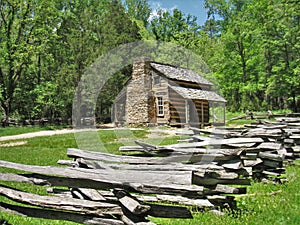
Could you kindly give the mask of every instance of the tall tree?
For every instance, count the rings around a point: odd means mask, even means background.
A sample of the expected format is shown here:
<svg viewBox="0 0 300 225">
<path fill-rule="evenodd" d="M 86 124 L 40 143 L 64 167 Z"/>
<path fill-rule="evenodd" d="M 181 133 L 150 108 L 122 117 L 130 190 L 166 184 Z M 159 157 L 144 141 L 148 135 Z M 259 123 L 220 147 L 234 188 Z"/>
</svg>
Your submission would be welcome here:
<svg viewBox="0 0 300 225">
<path fill-rule="evenodd" d="M 196 23 L 197 18 L 189 14 L 189 15 L 185 16 L 180 10 L 175 8 L 171 14 L 169 11 L 158 10 L 158 17 L 154 18 L 151 22 L 150 27 L 151 32 L 153 33 L 157 41 L 158 40 L 170 42 L 168 41 L 175 41 L 176 43 L 176 35 L 183 32 L 188 33 L 196 33 L 200 30 L 200 26 Z"/>
<path fill-rule="evenodd" d="M 107 6 L 107 10 L 103 17 L 103 19 L 101 22 L 101 29 L 102 45 L 107 51 L 124 44 L 137 41 L 141 39 L 138 28 L 135 22 L 131 20 L 130 15 L 126 12 L 124 8 L 121 4 L 117 2 L 113 2 Z M 125 81 L 127 81 L 131 74 L 131 69 L 125 68 L 111 77 L 102 89 L 98 98 L 98 108 L 97 113 L 99 117 L 110 115 L 111 108 L 113 101 L 117 94 L 121 91 L 124 86 Z"/>
<path fill-rule="evenodd" d="M 0 27 L 0 43 L 1 47 L 0 54 L 0 74 L 1 106 L 5 115 L 5 122 L 7 123 L 11 114 L 13 111 L 12 105 L 14 100 L 16 89 L 21 86 L 19 82 L 23 75 L 27 73 L 29 65 L 35 60 L 37 55 L 42 54 L 58 22 L 55 18 L 55 2 L 42 0 L 30 1 L 14 0 L 10 1 L 6 0 L 0 0 L 0 14 L 1 18 Z"/>
<path fill-rule="evenodd" d="M 227 99 L 229 99 L 229 108 L 236 110 L 243 110 L 249 108 L 258 110 L 262 107 L 273 109 L 274 108 L 285 108 L 289 107 L 294 110 L 297 110 L 297 101 L 299 94 L 296 87 L 299 77 L 296 60 L 298 54 L 296 36 L 299 32 L 299 17 L 296 12 L 299 12 L 299 8 L 292 0 L 281 1 L 277 0 L 271 1 L 264 0 L 260 1 L 256 0 L 251 1 L 241 0 L 206 0 L 206 5 L 208 8 L 209 16 L 213 19 L 218 18 L 220 26 L 220 39 L 222 43 L 222 48 L 218 50 L 214 58 L 216 66 L 211 66 L 214 68 Z M 218 69 L 216 65 L 220 65 Z"/>
<path fill-rule="evenodd" d="M 149 4 L 147 0 L 125 0 L 124 3 L 124 5 L 126 9 L 126 11 L 130 18 L 133 18 L 131 19 L 142 21 L 144 26 L 147 27 L 149 20 L 148 22 L 151 13 L 151 9 Z"/>
</svg>

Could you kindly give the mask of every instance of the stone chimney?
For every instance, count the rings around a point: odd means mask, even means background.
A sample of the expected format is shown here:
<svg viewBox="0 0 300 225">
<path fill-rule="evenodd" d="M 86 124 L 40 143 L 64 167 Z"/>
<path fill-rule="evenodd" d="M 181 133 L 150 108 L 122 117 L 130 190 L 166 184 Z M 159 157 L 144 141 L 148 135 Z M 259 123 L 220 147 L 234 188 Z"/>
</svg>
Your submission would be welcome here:
<svg viewBox="0 0 300 225">
<path fill-rule="evenodd" d="M 154 106 L 153 102 L 154 100 L 152 92 L 152 81 L 151 68 L 149 59 L 145 58 L 140 58 L 133 63 L 133 67 L 132 78 L 129 83 L 127 87 L 126 112 L 126 121 L 127 125 L 147 125 L 152 122 L 153 118 L 151 118 L 151 112 Z"/>
</svg>

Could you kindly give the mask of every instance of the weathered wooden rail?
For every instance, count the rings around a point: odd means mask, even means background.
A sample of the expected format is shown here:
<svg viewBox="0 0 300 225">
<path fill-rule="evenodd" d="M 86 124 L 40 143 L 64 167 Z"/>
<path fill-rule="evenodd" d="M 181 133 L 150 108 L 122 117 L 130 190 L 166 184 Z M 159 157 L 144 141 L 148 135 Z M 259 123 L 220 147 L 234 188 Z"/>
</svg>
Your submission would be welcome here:
<svg viewBox="0 0 300 225">
<path fill-rule="evenodd" d="M 120 152 L 140 151 L 142 156 L 122 156 L 76 149 L 68 149 L 67 154 L 72 160 L 59 160 L 58 164 L 68 166 L 36 166 L 0 161 L 0 167 L 18 170 L 21 173 L 0 173 L 1 180 L 28 183 L 45 187 L 49 195 L 43 196 L 0 185 L 0 195 L 13 201 L 23 203 L 22 207 L 6 201 L 0 202 L 0 211 L 41 218 L 67 220 L 85 224 L 110 224 L 114 225 L 125 224 L 153 224 L 148 220 L 148 216 L 157 217 L 182 218 L 192 218 L 192 214 L 188 205 L 201 209 L 219 210 L 226 207 L 236 208 L 235 195 L 246 193 L 246 186 L 250 184 L 251 179 L 263 180 L 282 181 L 282 175 L 285 171 L 284 165 L 300 157 L 300 120 L 293 118 L 278 118 L 276 122 L 262 121 L 248 125 L 240 129 L 200 129 L 196 128 L 180 131 L 180 135 L 186 135 L 187 139 L 180 139 L 180 143 L 166 146 L 156 146 L 136 140 L 136 146 L 121 146 Z"/>
</svg>

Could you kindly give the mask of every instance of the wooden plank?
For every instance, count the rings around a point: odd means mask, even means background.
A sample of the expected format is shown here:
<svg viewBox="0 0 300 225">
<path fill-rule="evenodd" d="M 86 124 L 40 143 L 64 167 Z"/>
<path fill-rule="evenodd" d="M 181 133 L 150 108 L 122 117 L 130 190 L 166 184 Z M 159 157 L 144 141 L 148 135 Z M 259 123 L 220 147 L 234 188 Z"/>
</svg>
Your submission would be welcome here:
<svg viewBox="0 0 300 225">
<path fill-rule="evenodd" d="M 260 143 L 264 142 L 263 139 L 259 138 L 239 138 L 221 139 L 215 139 L 211 138 L 211 140 L 201 141 L 203 142 L 189 143 L 185 143 L 169 145 L 168 147 L 175 148 L 191 148 L 208 146 L 212 146 L 216 145 L 218 146 L 231 144 L 235 144 L 254 143 Z"/>
<path fill-rule="evenodd" d="M 266 149 L 277 150 L 281 149 L 282 145 L 281 143 L 268 142 L 264 142 L 257 146 L 258 149 Z"/>
<path fill-rule="evenodd" d="M 139 151 L 143 150 L 143 147 L 139 146 L 121 146 L 120 148 L 119 146 L 119 151 L 122 152 Z"/>
<path fill-rule="evenodd" d="M 122 189 L 114 189 L 113 191 L 114 195 L 118 198 L 119 201 L 127 210 L 136 215 L 144 214 L 148 212 L 149 211 L 151 207 L 148 205 L 146 205 L 142 204 L 138 201 L 132 196 L 129 193 Z"/>
<path fill-rule="evenodd" d="M 180 196 L 164 195 L 156 195 L 156 201 L 160 201 L 171 202 L 173 203 L 186 205 L 191 206 L 196 206 L 202 208 L 211 208 L 215 206 L 206 199 L 192 199 Z"/>
<path fill-rule="evenodd" d="M 293 151 L 296 153 L 300 153 L 300 146 L 299 145 L 297 146 L 292 147 Z"/>
<path fill-rule="evenodd" d="M 85 199 L 95 201 L 104 201 L 106 200 L 97 190 L 88 188 L 72 188 L 71 192 L 75 190 L 79 192 L 84 198 Z"/>
<path fill-rule="evenodd" d="M 2 161 L 0 161 L 0 167 L 16 169 L 33 173 L 46 174 L 58 175 L 73 178 L 78 178 L 95 180 L 104 181 L 108 181 L 112 180 L 116 182 L 125 183 L 137 183 L 160 184 L 162 183 L 169 184 L 190 185 L 192 178 L 192 171 L 178 171 L 177 173 L 173 173 L 170 171 L 145 171 L 123 170 L 98 170 L 94 169 L 94 170 L 78 168 L 68 168 L 49 166 L 37 166 L 20 164 Z"/>
<path fill-rule="evenodd" d="M 228 185 L 217 184 L 217 185 L 213 191 L 215 191 L 219 193 L 228 194 L 245 194 L 246 192 L 246 188 L 238 188 L 227 186 Z"/>
<path fill-rule="evenodd" d="M 197 133 L 200 133 L 212 135 L 220 136 L 224 136 L 226 135 L 231 133 L 225 130 L 215 129 L 202 129 L 194 127 L 191 127 L 189 128 Z"/>
<path fill-rule="evenodd" d="M 139 141 L 135 141 L 135 143 L 143 148 L 143 152 L 145 152 L 151 155 L 152 154 L 154 154 L 150 151 L 168 152 L 173 152 L 174 150 L 170 148 L 162 146 L 158 146 L 143 142 Z"/>
<path fill-rule="evenodd" d="M 79 167 L 79 166 L 78 162 L 77 162 L 73 160 L 59 160 L 58 159 L 57 164 L 62 165 L 66 165 L 72 167 Z"/>
<path fill-rule="evenodd" d="M 23 216 L 39 218 L 55 220 L 59 220 L 70 221 L 82 224 L 106 225 L 108 224 L 111 225 L 125 225 L 122 221 L 103 216 L 103 217 L 96 216 L 85 214 L 73 213 L 69 212 L 47 209 L 34 208 L 30 207 L 18 206 L 6 203 L 0 202 L 0 212 L 5 212 L 9 213 Z"/>
<path fill-rule="evenodd" d="M 0 173 L 1 177 L 1 180 L 22 182 L 33 183 L 39 185 L 63 186 L 72 187 L 81 187 L 98 189 L 109 190 L 113 188 L 122 188 L 128 191 L 137 192 L 147 194 L 176 194 L 189 197 L 194 197 L 196 198 L 202 196 L 204 188 L 200 186 L 190 185 L 165 185 L 163 184 L 159 185 L 155 185 L 139 183 L 123 183 L 112 181 L 101 181 L 89 179 L 71 178 L 65 178 L 60 176 L 56 177 L 54 176 L 40 175 L 28 174 L 24 175 L 20 175 L 5 173 Z"/>
<path fill-rule="evenodd" d="M 222 166 L 225 168 L 236 170 L 241 169 L 243 166 L 243 164 L 241 160 L 237 160 L 233 161 L 229 161 L 224 163 L 221 163 L 221 167 Z"/>
<path fill-rule="evenodd" d="M 173 195 L 177 195 L 194 198 L 198 198 L 203 196 L 204 187 L 203 186 L 195 185 L 167 185 L 163 184 L 157 185 L 152 185 L 134 184 L 130 184 L 130 185 L 135 191 L 147 194 L 162 194 Z"/>
<path fill-rule="evenodd" d="M 239 174 L 232 172 L 228 172 L 224 170 L 222 171 L 207 171 L 209 170 L 205 171 L 204 177 L 209 177 L 219 179 L 225 179 L 234 180 L 239 178 Z"/>
<path fill-rule="evenodd" d="M 202 155 L 200 154 L 207 155 L 215 155 L 216 157 L 219 156 L 220 158 L 228 156 L 232 156 L 234 158 L 233 156 L 239 156 L 246 153 L 245 149 L 225 149 L 215 148 L 217 149 L 209 148 L 210 149 L 204 148 L 180 148 L 178 149 L 174 148 L 174 150 L 173 154 L 176 154 L 176 152 L 192 153 L 193 154 Z M 230 159 L 231 157 L 227 157 L 227 159 Z"/>
<path fill-rule="evenodd" d="M 70 211 L 96 215 L 111 214 L 122 215 L 122 210 L 118 205 L 107 203 L 91 201 L 78 199 L 64 198 L 57 197 L 53 196 L 42 196 L 30 193 L 24 192 L 1 186 L 0 189 L 0 195 L 4 196 L 15 201 L 32 205 L 37 206 L 48 208 L 63 210 L 70 210 Z"/>
<path fill-rule="evenodd" d="M 175 133 L 177 135 L 185 135 L 189 136 L 194 135 L 194 132 L 191 130 L 176 130 Z"/>
<path fill-rule="evenodd" d="M 280 177 L 281 175 L 281 173 L 277 173 L 269 171 L 264 170 L 263 172 L 262 170 L 262 174 L 264 174 L 268 176 L 276 177 Z"/>
<path fill-rule="evenodd" d="M 236 144 L 227 144 L 227 146 L 235 148 L 249 148 L 254 147 L 258 144 L 256 143 L 240 143 Z"/>
<path fill-rule="evenodd" d="M 262 163 L 264 161 L 259 158 L 255 159 L 257 160 L 243 160 L 243 164 L 246 168 L 247 167 L 251 166 L 252 167 Z"/>
<path fill-rule="evenodd" d="M 235 184 L 246 185 L 250 185 L 250 180 L 245 178 L 246 179 L 239 179 L 241 178 L 233 179 L 221 179 L 209 177 L 203 177 L 203 174 L 196 172 L 193 175 L 193 184 L 205 186 L 205 187 L 209 186 L 213 186 L 219 184 Z"/>
<path fill-rule="evenodd" d="M 74 149 L 70 149 L 72 148 L 68 149 L 67 154 L 69 157 L 78 158 L 82 158 L 86 159 L 97 160 L 107 162 L 123 163 L 136 164 L 156 164 L 158 165 L 163 164 L 167 164 L 173 162 L 179 162 L 186 161 L 188 160 L 190 156 L 172 156 L 157 158 L 159 157 L 143 157 L 125 156 L 121 156 L 110 154 L 99 152 L 93 152 L 84 150 Z M 169 145 L 167 148 L 169 149 Z"/>
<path fill-rule="evenodd" d="M 104 163 L 99 161 L 95 161 L 80 159 L 80 163 L 83 164 L 87 165 L 88 167 L 92 167 L 92 164 L 94 169 L 101 168 L 108 168 L 118 170 L 131 170 L 152 171 L 199 171 L 220 170 L 224 170 L 224 168 L 223 167 L 212 164 L 206 164 L 198 165 L 194 164 L 172 163 L 163 165 L 135 164 L 118 164 Z"/>
<path fill-rule="evenodd" d="M 258 157 L 265 159 L 267 159 L 275 161 L 282 162 L 284 158 L 284 155 L 274 154 L 270 152 L 260 152 L 258 155 Z"/>
</svg>

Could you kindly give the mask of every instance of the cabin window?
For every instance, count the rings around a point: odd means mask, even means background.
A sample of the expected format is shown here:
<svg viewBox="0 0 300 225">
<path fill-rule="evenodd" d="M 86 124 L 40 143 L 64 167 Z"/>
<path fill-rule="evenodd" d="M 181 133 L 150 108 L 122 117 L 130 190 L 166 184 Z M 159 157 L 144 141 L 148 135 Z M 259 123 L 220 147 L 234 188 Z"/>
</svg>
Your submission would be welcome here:
<svg viewBox="0 0 300 225">
<path fill-rule="evenodd" d="M 158 76 L 154 77 L 154 85 L 160 85 L 160 78 L 161 77 Z"/>
<path fill-rule="evenodd" d="M 158 116 L 163 116 L 164 114 L 164 109 L 163 98 L 161 97 L 157 97 L 157 110 Z"/>
</svg>

